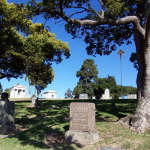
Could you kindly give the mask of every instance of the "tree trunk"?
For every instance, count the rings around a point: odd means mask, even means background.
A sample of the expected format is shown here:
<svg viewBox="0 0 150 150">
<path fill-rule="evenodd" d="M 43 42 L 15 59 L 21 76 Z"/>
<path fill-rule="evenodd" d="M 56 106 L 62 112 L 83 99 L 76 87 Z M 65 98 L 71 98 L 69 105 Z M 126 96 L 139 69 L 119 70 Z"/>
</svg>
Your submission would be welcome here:
<svg viewBox="0 0 150 150">
<path fill-rule="evenodd" d="M 138 101 L 136 110 L 135 115 L 131 117 L 131 121 L 130 122 L 131 126 L 139 132 L 144 132 L 145 129 L 150 128 L 150 47 L 147 47 L 144 52 L 144 64 L 139 66 L 142 66 L 142 68 L 139 68 L 139 76 L 140 76 L 138 80 Z M 140 73 L 141 71 L 142 73 L 142 74 Z"/>
<path fill-rule="evenodd" d="M 141 133 L 145 131 L 146 129 L 150 128 L 150 42 L 149 37 L 142 38 L 140 34 L 136 33 L 135 32 L 134 39 L 136 47 L 136 53 L 138 57 L 139 68 L 137 78 L 137 85 L 138 93 L 137 91 L 138 99 L 137 105 L 135 113 L 124 118 L 119 121 L 125 123 L 131 126 L 131 128 L 136 130 L 137 132 Z"/>
</svg>

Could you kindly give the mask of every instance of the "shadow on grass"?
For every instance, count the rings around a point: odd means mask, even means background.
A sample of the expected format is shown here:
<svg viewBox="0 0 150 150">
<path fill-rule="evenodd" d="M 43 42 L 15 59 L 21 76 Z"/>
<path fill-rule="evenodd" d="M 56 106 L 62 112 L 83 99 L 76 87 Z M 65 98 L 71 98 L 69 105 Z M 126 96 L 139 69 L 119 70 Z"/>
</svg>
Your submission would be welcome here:
<svg viewBox="0 0 150 150">
<path fill-rule="evenodd" d="M 26 145 L 32 145 L 33 147 L 37 147 L 43 149 L 53 148 L 55 150 L 74 150 L 76 149 L 65 141 L 64 132 L 63 132 L 58 129 L 53 129 L 49 128 L 44 130 L 37 129 L 36 133 L 34 130 L 35 129 L 30 129 L 19 133 L 14 137 L 18 138 L 21 142 L 21 144 L 25 146 Z"/>
<path fill-rule="evenodd" d="M 40 101 L 39 106 L 38 108 L 30 108 L 26 107 L 31 104 L 29 103 L 25 103 L 25 108 L 23 108 L 23 104 L 21 103 L 16 103 L 16 113 L 18 117 L 16 115 L 16 124 L 18 124 L 20 129 L 19 130 L 15 136 L 17 138 L 20 140 L 22 145 L 29 145 L 43 149 L 52 148 L 55 150 L 75 150 L 75 148 L 71 145 L 65 142 L 64 134 L 69 128 L 69 104 L 72 102 L 77 102 L 77 100 L 73 100 L 75 101 Z M 104 121 L 108 122 L 109 121 L 114 121 L 111 116 L 115 117 L 115 121 L 116 121 L 123 117 L 127 114 L 131 113 L 135 110 L 136 101 L 108 100 L 103 101 L 101 100 L 98 101 L 94 100 L 95 101 L 91 100 L 87 101 L 86 99 L 86 102 L 92 102 L 96 104 L 96 120 L 100 122 L 100 121 Z M 84 99 L 83 101 L 79 101 L 81 102 L 85 102 Z M 25 109 L 21 111 L 20 110 L 20 109 Z M 102 114 L 105 113 L 105 115 Z"/>
<path fill-rule="evenodd" d="M 21 117 L 16 117 L 15 121 L 18 126 L 18 133 L 14 136 L 20 140 L 22 145 L 29 145 L 43 149 L 52 148 L 55 150 L 67 150 L 75 150 L 75 148 L 71 145 L 65 142 L 65 136 L 64 138 L 65 131 L 69 129 L 69 110 L 67 104 L 65 107 L 63 103 L 47 102 L 40 102 L 40 103 L 39 107 L 35 108 L 23 108 L 27 110 L 22 112 Z M 15 111 L 19 111 L 19 104 L 18 102 L 17 110 Z M 15 113 L 18 114 L 18 112 Z"/>
<path fill-rule="evenodd" d="M 96 109 L 97 110 L 96 113 L 96 120 L 99 121 L 106 121 L 106 122 L 110 121 L 114 120 L 112 121 L 117 121 L 129 114 L 132 113 L 134 113 L 136 106 L 136 100 L 101 100 L 99 101 L 95 101 Z M 102 113 L 105 113 L 105 115 L 102 115 Z M 115 119 L 112 118 L 114 117 Z"/>
</svg>

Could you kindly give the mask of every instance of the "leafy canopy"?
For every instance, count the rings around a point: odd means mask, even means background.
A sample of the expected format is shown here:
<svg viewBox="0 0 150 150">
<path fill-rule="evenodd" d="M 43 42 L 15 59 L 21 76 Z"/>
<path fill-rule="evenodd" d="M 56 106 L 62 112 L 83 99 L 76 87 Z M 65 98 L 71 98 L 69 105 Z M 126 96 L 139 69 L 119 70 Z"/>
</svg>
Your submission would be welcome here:
<svg viewBox="0 0 150 150">
<path fill-rule="evenodd" d="M 94 60 L 90 59 L 86 59 L 83 63 L 79 71 L 77 71 L 76 76 L 77 77 L 79 78 L 79 82 L 78 82 L 76 87 L 74 88 L 73 93 L 76 96 L 74 97 L 79 97 L 79 94 L 84 93 L 88 94 L 89 96 L 89 97 L 93 95 L 93 90 L 91 84 L 94 80 L 96 80 L 98 73 L 97 67 L 94 63 Z"/>
<path fill-rule="evenodd" d="M 0 96 L 2 94 L 3 90 L 1 83 L 0 84 Z"/>
<path fill-rule="evenodd" d="M 62 61 L 62 55 L 64 55 L 67 59 L 70 55 L 69 48 L 67 43 L 65 43 L 60 40 L 56 40 L 55 35 L 46 30 L 42 24 L 38 23 L 33 24 L 31 20 L 33 16 L 31 12 L 22 4 L 16 5 L 13 3 L 9 3 L 5 0 L 0 0 L 0 43 L 0 78 L 6 78 L 10 79 L 12 77 L 16 77 L 14 78 L 21 77 L 24 73 L 31 80 L 31 84 L 36 86 L 40 90 L 44 88 L 49 83 L 53 80 L 54 76 L 53 70 L 51 65 L 54 62 L 58 63 Z"/>
<path fill-rule="evenodd" d="M 87 47 L 87 53 L 91 55 L 97 55 L 95 54 L 104 55 L 108 55 L 117 48 L 118 45 L 126 44 L 130 44 L 132 40 L 132 36 L 134 32 L 136 22 L 136 18 L 127 20 L 125 17 L 128 16 L 137 16 L 137 9 L 140 5 L 138 12 L 141 26 L 144 26 L 145 14 L 145 9 L 147 6 L 146 1 L 134 0 L 135 1 L 127 0 L 101 0 L 97 1 L 97 0 L 92 1 L 88 0 L 63 0 L 65 1 L 57 0 L 41 0 L 40 2 L 35 0 L 31 0 L 30 6 L 29 4 L 30 9 L 34 10 L 34 14 L 42 14 L 47 19 L 53 18 L 57 20 L 63 19 L 65 22 L 65 28 L 67 32 L 73 35 L 73 37 L 83 37 L 88 46 Z M 125 18 L 126 20 L 120 20 L 121 18 Z"/>
<path fill-rule="evenodd" d="M 72 91 L 69 87 L 65 93 L 65 98 L 73 98 Z"/>
</svg>

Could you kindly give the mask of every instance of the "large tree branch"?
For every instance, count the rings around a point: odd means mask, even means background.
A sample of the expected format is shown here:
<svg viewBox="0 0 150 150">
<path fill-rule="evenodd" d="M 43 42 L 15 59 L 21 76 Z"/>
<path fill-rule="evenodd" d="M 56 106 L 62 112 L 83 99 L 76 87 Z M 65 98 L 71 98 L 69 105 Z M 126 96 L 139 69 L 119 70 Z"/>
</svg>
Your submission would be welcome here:
<svg viewBox="0 0 150 150">
<path fill-rule="evenodd" d="M 32 0 L 32 2 L 37 9 L 38 7 L 36 0 Z"/>
<path fill-rule="evenodd" d="M 141 26 L 139 21 L 137 17 L 135 16 L 129 16 L 115 20 L 111 19 L 105 19 L 107 18 L 102 19 L 102 18 L 98 20 L 93 20 L 87 19 L 83 20 L 75 19 L 71 19 L 66 16 L 62 16 L 63 19 L 69 23 L 73 23 L 78 24 L 82 26 L 83 25 L 101 25 L 105 24 L 114 25 L 118 25 L 132 23 L 135 25 L 136 30 L 138 30 L 140 34 L 144 37 L 145 37 L 145 31 L 143 27 Z"/>
<path fill-rule="evenodd" d="M 13 78 L 11 77 L 17 78 L 17 74 L 16 76 L 11 74 L 5 73 L 7 74 L 5 74 L 1 72 L 0 73 L 0 79 L 7 78 Z"/>
<path fill-rule="evenodd" d="M 98 18 L 104 18 L 104 4 L 102 0 L 98 0 L 98 1 L 100 5 L 102 10 L 101 9 L 101 14 L 100 12 L 98 16 L 100 17 Z"/>
<path fill-rule="evenodd" d="M 63 14 L 63 0 L 61 0 L 59 1 L 60 13 Z"/>
<path fill-rule="evenodd" d="M 75 15 L 80 14 L 85 12 L 83 9 L 82 11 L 78 11 L 69 15 L 69 18 Z"/>
<path fill-rule="evenodd" d="M 102 0 L 98 0 L 99 4 L 101 5 L 102 9 L 104 8 L 104 4 Z"/>
<path fill-rule="evenodd" d="M 114 20 L 116 19 L 105 18 L 104 16 L 102 17 L 100 16 L 98 20 L 84 19 L 72 19 L 72 18 L 67 16 L 61 7 L 61 11 L 54 10 L 52 9 L 42 8 L 41 10 L 37 10 L 44 13 L 46 12 L 51 14 L 55 16 L 57 15 L 61 17 L 64 20 L 69 23 L 76 24 L 81 25 L 79 26 L 88 25 L 94 25 L 92 26 L 99 25 L 103 25 L 107 24 L 112 25 L 117 25 L 133 23 L 135 27 L 136 30 L 144 37 L 145 37 L 145 30 L 140 24 L 140 22 L 137 16 L 128 16 L 118 19 Z M 62 3 L 59 4 L 62 5 Z M 102 2 L 101 0 L 99 1 Z M 103 6 L 103 3 L 102 4 Z"/>
</svg>

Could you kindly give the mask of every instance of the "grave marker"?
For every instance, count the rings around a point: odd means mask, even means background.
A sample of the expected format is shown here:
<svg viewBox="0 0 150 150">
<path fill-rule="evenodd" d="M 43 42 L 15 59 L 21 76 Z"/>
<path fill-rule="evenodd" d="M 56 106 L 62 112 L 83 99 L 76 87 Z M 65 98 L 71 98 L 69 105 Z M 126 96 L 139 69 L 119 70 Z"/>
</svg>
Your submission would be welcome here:
<svg viewBox="0 0 150 150">
<path fill-rule="evenodd" d="M 67 141 L 71 143 L 75 143 L 83 145 L 93 144 L 97 142 L 99 140 L 99 136 L 96 130 L 95 113 L 95 105 L 96 104 L 92 103 L 85 102 L 83 103 L 74 102 L 70 104 L 70 122 L 69 131 L 66 132 L 66 136 L 65 136 Z"/>
<path fill-rule="evenodd" d="M 70 130 L 75 131 L 91 132 L 95 132 L 96 131 L 95 118 L 95 104 L 93 103 L 71 103 L 70 106 Z"/>
<path fill-rule="evenodd" d="M 88 95 L 89 94 L 83 93 L 79 95 L 79 99 L 88 99 Z"/>
</svg>

